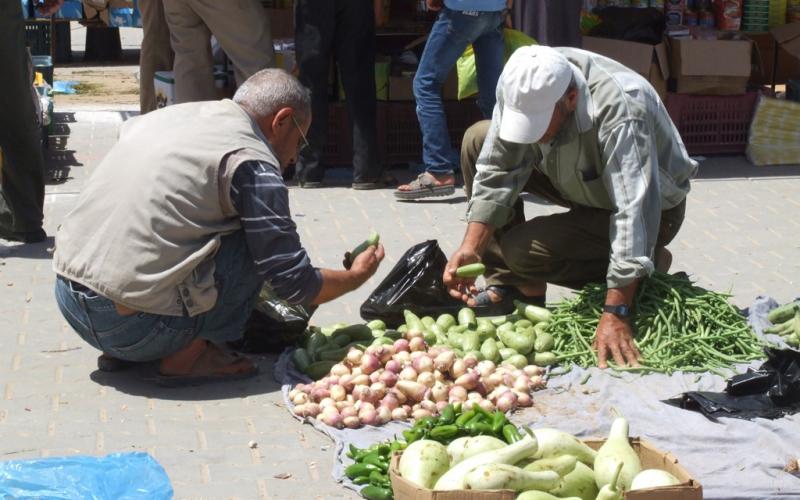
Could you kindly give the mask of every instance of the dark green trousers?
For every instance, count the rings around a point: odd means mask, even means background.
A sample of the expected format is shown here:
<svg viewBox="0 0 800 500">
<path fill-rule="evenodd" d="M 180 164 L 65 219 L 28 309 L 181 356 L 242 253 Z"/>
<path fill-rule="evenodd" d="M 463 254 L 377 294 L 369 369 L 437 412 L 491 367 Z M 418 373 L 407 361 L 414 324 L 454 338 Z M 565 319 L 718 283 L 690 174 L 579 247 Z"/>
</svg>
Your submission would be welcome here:
<svg viewBox="0 0 800 500">
<path fill-rule="evenodd" d="M 4 159 L 2 171 L 2 190 L 0 194 L 0 230 L 19 232 L 35 231 L 41 228 L 43 219 L 44 185 L 45 164 L 40 143 L 40 132 L 34 104 L 28 54 L 26 50 L 24 27 L 20 2 L 15 0 L 0 1 L 0 145 Z"/>
<path fill-rule="evenodd" d="M 532 282 L 544 282 L 577 289 L 588 283 L 605 283 L 611 249 L 609 233 L 611 211 L 577 205 L 564 199 L 546 176 L 534 169 L 523 190 L 554 204 L 568 208 L 567 212 L 525 219 L 522 199 L 516 201 L 513 217 L 509 224 L 496 231 L 482 258 L 487 267 L 487 284 L 522 285 Z M 467 197 L 471 197 L 473 180 L 475 176 L 477 159 L 489 129 L 490 121 L 485 119 L 466 130 L 462 144 L 461 163 Z M 681 204 L 662 213 L 656 249 L 663 248 L 673 240 L 682 224 L 685 212 L 685 199 Z"/>
</svg>

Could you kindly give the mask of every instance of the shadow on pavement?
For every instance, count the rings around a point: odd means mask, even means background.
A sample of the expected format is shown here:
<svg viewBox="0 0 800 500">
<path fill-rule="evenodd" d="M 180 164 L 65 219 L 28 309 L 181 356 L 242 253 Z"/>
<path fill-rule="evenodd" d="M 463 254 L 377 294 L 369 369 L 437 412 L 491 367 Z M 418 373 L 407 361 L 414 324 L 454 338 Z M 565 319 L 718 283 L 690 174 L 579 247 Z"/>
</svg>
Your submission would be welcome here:
<svg viewBox="0 0 800 500">
<path fill-rule="evenodd" d="M 34 243 L 24 244 L 13 242 L 6 244 L 0 241 L 0 255 L 4 258 L 12 258 L 39 259 L 48 260 L 52 258 L 52 251 L 54 244 L 54 237 L 49 235 L 46 240 L 40 243 Z"/>
<path fill-rule="evenodd" d="M 195 401 L 203 401 L 238 398 L 280 391 L 280 384 L 273 379 L 273 368 L 276 356 L 250 356 L 259 365 L 260 371 L 259 375 L 250 379 L 217 383 L 188 387 L 180 387 L 176 388 L 159 386 L 157 382 L 157 362 L 149 363 L 144 363 L 132 369 L 118 372 L 105 372 L 96 370 L 90 374 L 90 378 L 99 385 L 111 387 L 126 394 L 164 400 Z"/>
<path fill-rule="evenodd" d="M 46 184 L 60 184 L 66 182 L 70 177 L 70 173 L 71 167 L 79 167 L 84 165 L 75 158 L 76 151 L 68 149 L 69 138 L 71 131 L 69 124 L 76 122 L 75 114 L 71 112 L 56 112 L 53 116 L 53 122 L 50 129 L 48 141 L 48 147 L 45 153 L 46 164 L 50 175 L 46 180 Z"/>
</svg>

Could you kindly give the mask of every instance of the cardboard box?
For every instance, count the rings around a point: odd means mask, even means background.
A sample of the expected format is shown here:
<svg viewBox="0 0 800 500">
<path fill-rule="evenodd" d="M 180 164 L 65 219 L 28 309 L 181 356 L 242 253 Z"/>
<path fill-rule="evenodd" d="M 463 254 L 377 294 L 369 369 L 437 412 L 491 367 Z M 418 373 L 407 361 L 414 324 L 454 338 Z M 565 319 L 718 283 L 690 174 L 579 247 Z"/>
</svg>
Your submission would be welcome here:
<svg viewBox="0 0 800 500">
<path fill-rule="evenodd" d="M 669 61 L 666 44 L 662 43 L 655 46 L 641 43 L 594 37 L 583 37 L 582 48 L 606 56 L 619 62 L 647 79 L 653 86 L 662 99 L 666 99 L 667 89 L 667 82 L 670 75 Z"/>
<path fill-rule="evenodd" d="M 791 56 L 800 61 L 800 22 L 795 22 L 793 23 L 775 27 L 771 31 L 780 48 L 787 52 Z"/>
<path fill-rule="evenodd" d="M 643 469 L 656 468 L 664 470 L 672 474 L 682 481 L 681 485 L 652 489 L 645 489 L 625 493 L 624 500 L 702 500 L 702 487 L 679 463 L 677 458 L 670 453 L 660 451 L 647 441 L 633 438 L 631 444 L 641 460 Z M 512 500 L 516 497 L 516 493 L 510 490 L 481 491 L 477 490 L 435 491 L 421 488 L 401 477 L 398 471 L 400 454 L 395 454 L 392 459 L 390 469 L 390 476 L 395 500 Z M 594 449 L 598 449 L 606 441 L 598 439 L 592 439 L 583 441 Z"/>
<path fill-rule="evenodd" d="M 759 33 L 747 33 L 747 37 L 753 41 L 760 64 L 760 71 L 754 71 L 749 82 L 753 85 L 773 85 L 773 71 L 775 84 L 786 84 L 788 80 L 800 78 L 800 57 L 795 56 L 788 52 L 785 47 L 779 46 L 772 32 L 763 32 Z"/>
<path fill-rule="evenodd" d="M 671 38 L 670 43 L 671 52 L 670 59 L 670 74 L 676 81 L 676 92 L 683 94 L 724 95 L 736 95 L 745 93 L 752 68 L 751 62 L 752 44 L 751 40 L 700 40 Z"/>
</svg>

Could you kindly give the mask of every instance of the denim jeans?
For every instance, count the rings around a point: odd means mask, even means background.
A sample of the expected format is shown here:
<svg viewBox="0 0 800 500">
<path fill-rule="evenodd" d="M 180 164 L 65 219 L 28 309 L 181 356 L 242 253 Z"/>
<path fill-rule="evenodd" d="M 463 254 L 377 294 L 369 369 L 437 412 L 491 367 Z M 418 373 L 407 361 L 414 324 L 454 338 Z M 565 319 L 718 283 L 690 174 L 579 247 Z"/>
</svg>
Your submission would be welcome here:
<svg viewBox="0 0 800 500">
<path fill-rule="evenodd" d="M 55 292 L 58 305 L 68 323 L 90 345 L 116 358 L 140 362 L 162 359 L 183 349 L 193 340 L 199 338 L 218 343 L 235 340 L 241 337 L 263 283 L 256 271 L 244 237 L 244 230 L 223 237 L 221 246 L 215 257 L 215 277 L 218 299 L 213 308 L 207 312 L 194 317 L 158 315 L 141 312 L 126 316 L 119 315 L 113 302 L 85 287 L 59 276 L 56 281 Z"/>
<path fill-rule="evenodd" d="M 414 81 L 413 89 L 417 105 L 416 109 L 423 139 L 423 160 L 427 171 L 434 174 L 450 174 L 459 169 L 459 155 L 451 144 L 441 94 L 442 88 L 445 80 L 468 45 L 472 43 L 475 56 L 479 93 L 478 104 L 485 118 L 490 118 L 496 99 L 496 87 L 504 62 L 503 12 L 478 12 L 472 15 L 443 8 L 433 26 L 425 47 Z"/>
</svg>

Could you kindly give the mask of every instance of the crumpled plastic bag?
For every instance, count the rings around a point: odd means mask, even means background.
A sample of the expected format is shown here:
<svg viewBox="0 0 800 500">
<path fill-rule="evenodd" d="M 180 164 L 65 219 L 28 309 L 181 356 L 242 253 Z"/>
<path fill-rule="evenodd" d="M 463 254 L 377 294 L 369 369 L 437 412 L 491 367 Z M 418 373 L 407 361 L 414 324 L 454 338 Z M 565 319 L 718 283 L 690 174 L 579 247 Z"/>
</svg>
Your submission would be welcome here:
<svg viewBox="0 0 800 500">
<path fill-rule="evenodd" d="M 0 498 L 55 500 L 170 500 L 174 495 L 168 476 L 160 464 L 149 454 L 141 452 L 111 454 L 104 457 L 76 456 L 0 462 Z"/>
<path fill-rule="evenodd" d="M 465 99 L 478 93 L 477 74 L 474 51 L 471 43 L 457 61 L 456 65 L 458 80 L 458 100 Z M 504 28 L 504 34 L 505 56 L 506 61 L 517 48 L 525 46 L 537 44 L 536 40 L 522 32 L 514 29 Z"/>
<path fill-rule="evenodd" d="M 412 247 L 401 257 L 396 265 L 362 305 L 360 311 L 361 317 L 366 320 L 381 319 L 390 327 L 396 327 L 405 322 L 402 310 L 409 309 L 421 316 L 449 313 L 456 314 L 465 304 L 450 296 L 443 282 L 443 274 L 448 260 L 435 240 L 429 240 Z"/>
<path fill-rule="evenodd" d="M 777 349 L 765 348 L 768 359 L 758 370 L 750 370 L 729 379 L 724 393 L 695 391 L 685 393 L 679 398 L 666 401 L 667 403 L 686 409 L 700 412 L 710 419 L 715 420 L 719 417 L 727 417 L 745 419 L 761 418 L 774 419 L 800 412 L 800 352 L 789 349 Z"/>
<path fill-rule="evenodd" d="M 292 305 L 277 297 L 269 286 L 264 285 L 255 304 L 254 309 L 247 323 L 243 337 L 238 341 L 228 344 L 233 348 L 242 352 L 255 353 L 282 352 L 288 345 L 293 345 L 306 329 L 316 306 Z"/>
</svg>

